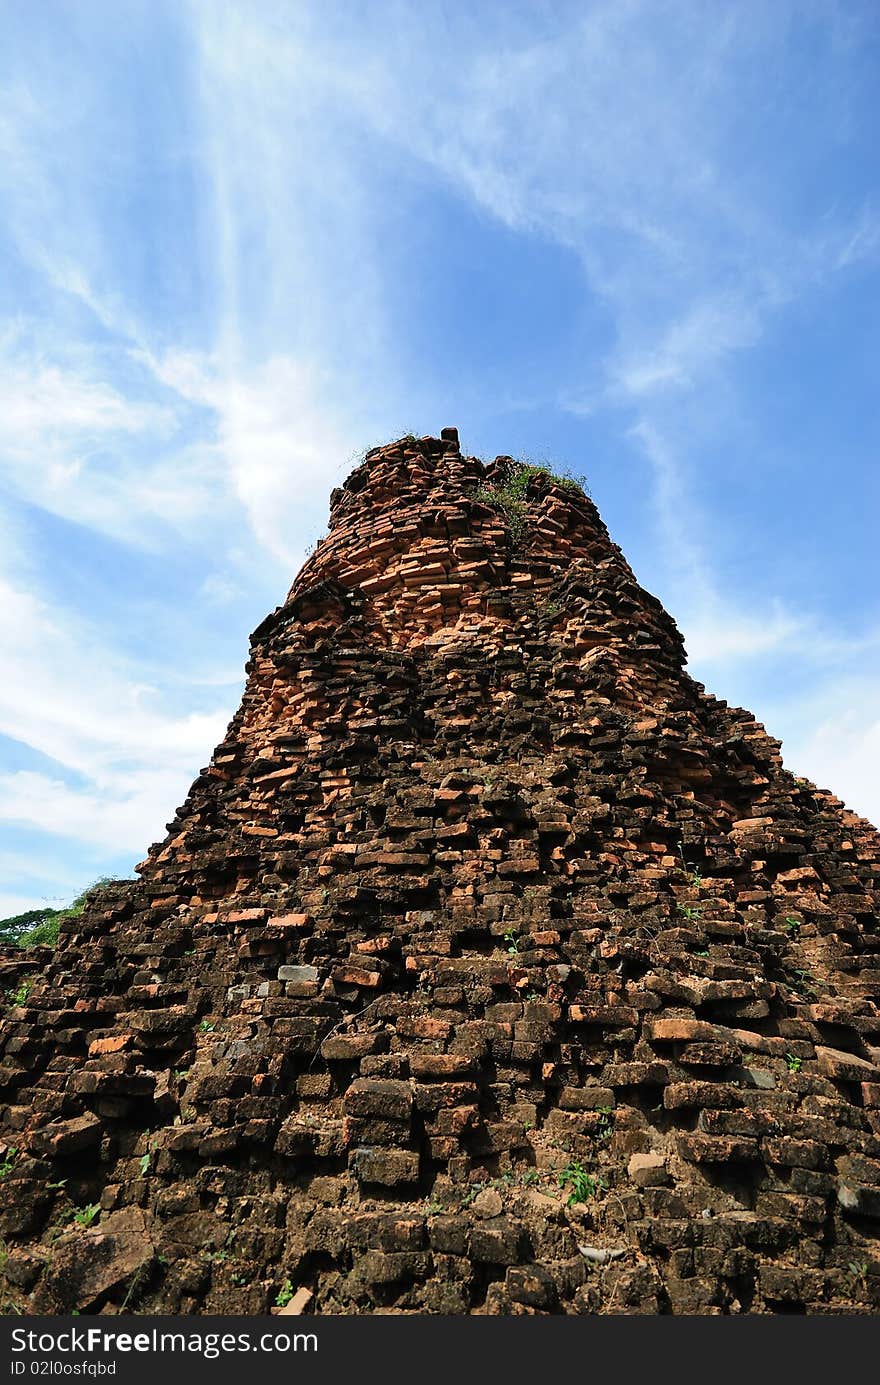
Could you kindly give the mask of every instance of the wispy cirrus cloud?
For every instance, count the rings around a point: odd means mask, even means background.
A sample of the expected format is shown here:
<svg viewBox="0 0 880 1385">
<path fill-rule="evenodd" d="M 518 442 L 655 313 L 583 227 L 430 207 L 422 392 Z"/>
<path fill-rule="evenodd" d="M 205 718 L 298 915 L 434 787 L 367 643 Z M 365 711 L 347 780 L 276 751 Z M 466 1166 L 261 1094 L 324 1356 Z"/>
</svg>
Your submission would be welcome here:
<svg viewBox="0 0 880 1385">
<path fill-rule="evenodd" d="M 19 360 L 7 367 L 0 379 L 0 407 L 3 423 L 2 443 L 6 454 L 14 460 L 29 457 L 36 444 L 52 451 L 68 447 L 72 437 L 84 452 L 105 436 L 151 432 L 167 435 L 174 421 L 171 411 L 150 403 L 140 403 L 125 397 L 105 382 L 74 371 L 66 371 L 56 364 L 40 361 L 28 368 Z"/>
<path fill-rule="evenodd" d="M 224 370 L 222 360 L 185 352 L 172 352 L 160 358 L 144 353 L 142 357 L 157 379 L 183 400 L 209 410 L 213 421 L 215 452 L 256 542 L 285 565 L 302 554 L 306 534 L 314 539 L 327 511 L 327 480 L 339 472 L 363 435 L 343 415 L 335 419 L 330 399 L 333 377 L 287 355 L 263 360 L 258 371 L 241 368 L 230 374 Z"/>
</svg>

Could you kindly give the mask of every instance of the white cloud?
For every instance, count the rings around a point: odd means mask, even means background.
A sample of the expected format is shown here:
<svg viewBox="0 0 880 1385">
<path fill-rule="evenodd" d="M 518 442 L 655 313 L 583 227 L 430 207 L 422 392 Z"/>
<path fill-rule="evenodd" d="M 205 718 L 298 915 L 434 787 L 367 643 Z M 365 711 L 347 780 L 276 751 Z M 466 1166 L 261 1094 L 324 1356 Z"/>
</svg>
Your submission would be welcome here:
<svg viewBox="0 0 880 1385">
<path fill-rule="evenodd" d="M 880 722 L 875 711 L 880 702 L 880 676 L 877 672 L 877 635 L 845 639 L 821 628 L 817 623 L 789 615 L 779 602 L 771 605 L 763 619 L 719 602 L 712 614 L 680 621 L 689 655 L 689 672 L 720 696 L 745 702 L 772 734 L 782 739 L 785 767 L 836 793 L 847 805 L 880 826 Z"/>
<path fill-rule="evenodd" d="M 0 474 L 15 495 L 54 514 L 138 547 L 160 545 L 170 531 L 195 533 L 217 518 L 227 500 L 224 491 L 224 465 L 210 441 L 193 443 L 178 435 L 186 419 L 182 399 L 156 398 L 155 381 L 146 376 L 138 393 L 130 382 L 115 382 L 107 377 L 112 367 L 118 374 L 126 353 L 99 352 L 93 345 L 55 340 L 53 355 L 41 346 L 40 334 L 17 323 L 0 335 Z"/>
<path fill-rule="evenodd" d="M 52 448 L 58 439 L 66 441 L 73 435 L 83 451 L 106 434 L 152 432 L 166 435 L 175 424 L 171 410 L 152 404 L 133 401 L 120 394 L 105 382 L 64 370 L 53 364 L 39 362 L 31 368 L 7 361 L 0 377 L 0 446 L 17 461 L 29 456 L 37 443 Z"/>
<path fill-rule="evenodd" d="M 830 789 L 850 807 L 880 827 L 880 719 L 873 717 L 863 709 L 852 709 L 843 715 L 836 706 L 830 717 L 805 736 L 789 742 L 786 752 L 786 762 L 796 771 L 800 770 L 820 787 Z M 872 690 L 873 706 L 880 702 L 880 684 Z"/>
<path fill-rule="evenodd" d="M 880 718 L 876 712 L 880 702 L 880 671 L 875 663 L 866 669 L 863 658 L 853 660 L 851 668 L 834 678 L 802 680 L 796 667 L 791 670 L 790 690 L 768 708 L 767 725 L 782 735 L 785 766 L 839 796 L 847 806 L 880 827 Z"/>
<path fill-rule="evenodd" d="M 788 649 L 802 642 L 808 628 L 805 619 L 786 614 L 779 602 L 769 602 L 767 610 L 760 616 L 745 614 L 737 609 L 735 603 L 716 600 L 711 611 L 704 610 L 698 615 L 687 618 L 685 629 L 686 644 L 691 664 L 703 666 L 748 661 Z"/>
<path fill-rule="evenodd" d="M 98 376 L 96 353 L 80 346 L 75 366 L 47 360 L 19 329 L 0 336 L 0 472 L 19 496 L 67 519 L 138 546 L 167 544 L 167 529 L 205 537 L 227 530 L 230 546 L 243 517 L 259 546 L 288 570 L 326 515 L 327 495 L 363 434 L 330 405 L 336 381 L 312 365 L 281 354 L 257 365 L 230 369 L 218 356 L 180 350 L 159 357 L 138 346 L 118 353 L 144 375 L 140 398 Z M 191 441 L 183 430 L 196 414 L 197 438 Z"/>
<path fill-rule="evenodd" d="M 111 651 L 69 611 L 53 611 L 34 596 L 0 580 L 0 644 L 7 652 L 0 692 L 0 732 L 52 760 L 76 777 L 74 784 L 42 771 L 23 770 L 0 777 L 0 818 L 26 823 L 88 843 L 139 851 L 163 831 L 164 823 L 183 796 L 197 768 L 206 763 L 225 730 L 231 709 L 175 712 L 164 708 L 154 689 L 139 682 L 136 673 L 119 666 Z"/>
<path fill-rule="evenodd" d="M 612 366 L 611 396 L 618 392 L 630 399 L 639 399 L 670 388 L 693 388 L 702 376 L 730 353 L 754 344 L 760 334 L 760 312 L 757 306 L 741 298 L 707 299 L 696 300 L 664 330 L 660 340 L 640 353 L 635 350 Z"/>
<path fill-rule="evenodd" d="M 201 583 L 198 594 L 201 599 L 210 605 L 222 607 L 228 605 L 241 596 L 242 590 L 239 581 L 227 572 L 215 571 L 208 574 Z"/>
<path fill-rule="evenodd" d="M 215 415 L 217 453 L 222 457 L 232 488 L 247 517 L 257 542 L 286 565 L 301 555 L 306 541 L 315 537 L 314 527 L 326 518 L 328 489 L 340 478 L 358 435 L 351 425 L 335 421 L 332 410 L 323 400 L 331 382 L 313 367 L 286 356 L 273 357 L 258 368 L 229 375 L 218 360 L 189 352 L 177 352 L 158 358 L 143 352 L 142 357 L 162 383 L 186 400 L 210 408 Z"/>
<path fill-rule="evenodd" d="M 843 270 L 867 260 L 875 258 L 880 250 L 880 216 L 871 209 L 865 208 L 854 229 L 839 248 L 833 263 L 833 270 Z"/>
<path fill-rule="evenodd" d="M 72 839 L 79 843 L 105 850 L 111 841 L 117 853 L 132 852 L 132 863 L 141 857 L 151 843 L 164 837 L 166 822 L 185 797 L 192 779 L 192 771 L 183 763 L 181 767 L 157 771 L 141 768 L 131 769 L 92 789 L 72 788 L 62 780 L 34 771 L 0 774 L 0 820 L 29 825 L 41 832 Z"/>
</svg>

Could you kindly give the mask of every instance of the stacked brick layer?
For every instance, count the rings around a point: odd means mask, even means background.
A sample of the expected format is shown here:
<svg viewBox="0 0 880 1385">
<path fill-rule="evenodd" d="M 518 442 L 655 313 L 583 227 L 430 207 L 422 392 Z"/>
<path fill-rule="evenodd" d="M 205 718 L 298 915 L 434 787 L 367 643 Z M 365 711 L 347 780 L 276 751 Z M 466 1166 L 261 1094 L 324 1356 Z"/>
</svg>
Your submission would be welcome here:
<svg viewBox="0 0 880 1385">
<path fill-rule="evenodd" d="M 277 611 L 254 633 L 245 696 L 225 738 L 135 882 L 98 892 L 55 950 L 4 956 L 4 986 L 13 999 L 2 1029 L 0 1207 L 7 1311 L 261 1312 L 304 1285 L 317 1312 L 515 1313 L 856 1312 L 880 1307 L 880 936 L 877 928 L 880 837 L 834 798 L 783 770 L 778 745 L 750 715 L 713 698 L 683 672 L 683 643 L 670 617 L 639 585 L 587 497 L 544 476 L 531 479 L 518 540 L 498 502 L 510 464 L 461 457 L 453 430 L 440 439 L 407 440 L 373 452 L 332 499 L 330 531 Z"/>
</svg>

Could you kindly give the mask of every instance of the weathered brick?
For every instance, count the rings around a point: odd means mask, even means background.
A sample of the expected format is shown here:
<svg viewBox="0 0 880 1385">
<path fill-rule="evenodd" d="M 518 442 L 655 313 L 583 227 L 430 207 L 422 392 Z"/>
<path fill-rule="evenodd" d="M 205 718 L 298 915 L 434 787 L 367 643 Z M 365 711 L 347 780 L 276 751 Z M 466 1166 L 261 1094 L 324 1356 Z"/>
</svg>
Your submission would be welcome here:
<svg viewBox="0 0 880 1385">
<path fill-rule="evenodd" d="M 367 1184 L 376 1184 L 392 1187 L 417 1182 L 419 1175 L 420 1160 L 418 1152 L 409 1150 L 374 1148 L 361 1148 L 353 1151 L 350 1157 L 350 1166 L 360 1182 Z"/>
<path fill-rule="evenodd" d="M 409 1084 L 403 1081 L 361 1078 L 353 1081 L 346 1091 L 344 1099 L 344 1110 L 353 1115 L 374 1116 L 397 1122 L 409 1122 L 413 1103 L 413 1095 Z"/>
</svg>

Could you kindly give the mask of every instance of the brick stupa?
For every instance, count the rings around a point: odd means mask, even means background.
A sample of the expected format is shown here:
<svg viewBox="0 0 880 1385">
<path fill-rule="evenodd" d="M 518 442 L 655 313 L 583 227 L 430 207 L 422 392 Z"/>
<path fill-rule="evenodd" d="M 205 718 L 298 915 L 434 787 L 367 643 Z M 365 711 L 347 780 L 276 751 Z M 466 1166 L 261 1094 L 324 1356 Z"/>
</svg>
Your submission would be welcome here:
<svg viewBox="0 0 880 1385">
<path fill-rule="evenodd" d="M 880 937 L 877 918 L 880 836 L 835 798 L 783 769 L 778 745 L 749 714 L 711 696 L 684 672 L 684 644 L 670 616 L 640 585 L 584 492 L 535 469 L 461 456 L 455 429 L 374 449 L 332 497 L 329 532 L 301 571 L 286 602 L 254 632 L 245 696 L 221 744 L 135 881 L 95 891 L 83 915 L 65 925 L 58 948 L 3 954 L 3 987 L 16 994 L 3 1022 L 1 1200 L 6 1312 L 267 1313 L 275 1304 L 321 1313 L 840 1313 L 880 1308 Z"/>
</svg>

